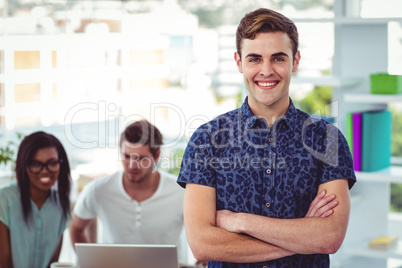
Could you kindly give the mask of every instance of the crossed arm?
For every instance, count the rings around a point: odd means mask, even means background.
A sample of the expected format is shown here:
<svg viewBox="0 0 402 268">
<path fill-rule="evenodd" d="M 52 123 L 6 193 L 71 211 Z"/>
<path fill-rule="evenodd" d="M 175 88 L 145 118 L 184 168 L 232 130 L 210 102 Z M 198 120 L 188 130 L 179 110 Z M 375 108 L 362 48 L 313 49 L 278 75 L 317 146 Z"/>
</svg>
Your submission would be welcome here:
<svg viewBox="0 0 402 268">
<path fill-rule="evenodd" d="M 216 193 L 214 188 L 187 183 L 184 206 L 184 218 L 188 241 L 196 259 L 202 260 L 206 259 L 233 262 L 256 262 L 272 260 L 296 254 L 332 253 L 338 250 L 345 236 L 349 217 L 350 203 L 347 180 L 336 180 L 319 186 L 318 193 L 334 193 L 325 197 L 318 195 L 313 202 L 305 218 L 297 219 L 276 219 L 252 214 L 238 213 L 227 211 L 216 212 Z M 336 196 L 337 200 L 330 202 Z"/>
</svg>

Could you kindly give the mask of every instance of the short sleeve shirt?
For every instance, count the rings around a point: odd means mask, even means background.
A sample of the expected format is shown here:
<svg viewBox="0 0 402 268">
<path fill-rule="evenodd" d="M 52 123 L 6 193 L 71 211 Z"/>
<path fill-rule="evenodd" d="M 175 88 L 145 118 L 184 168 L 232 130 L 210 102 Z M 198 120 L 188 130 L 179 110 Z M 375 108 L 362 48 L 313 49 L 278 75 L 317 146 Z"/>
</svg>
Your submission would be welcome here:
<svg viewBox="0 0 402 268">
<path fill-rule="evenodd" d="M 177 182 L 184 187 L 186 183 L 193 183 L 216 188 L 216 210 L 228 209 L 235 212 L 251 213 L 268 217 L 288 219 L 304 217 L 308 210 L 310 204 L 317 194 L 318 186 L 323 183 L 338 179 L 348 179 L 350 189 L 356 181 L 351 154 L 347 143 L 343 135 L 336 127 L 321 119 L 317 119 L 300 110 L 295 108 L 290 99 L 290 105 L 285 115 L 277 119 L 270 128 L 265 119 L 253 115 L 246 99 L 242 107 L 222 115 L 198 128 L 191 138 L 186 148 Z M 297 255 L 260 263 L 239 264 L 213 261 L 209 263 L 208 267 L 325 267 L 329 267 L 329 254 Z"/>
<path fill-rule="evenodd" d="M 14 268 L 46 268 L 54 254 L 63 233 L 67 226 L 69 218 L 64 216 L 62 209 L 59 204 L 56 190 L 51 190 L 51 194 L 39 211 L 37 207 L 31 200 L 32 214 L 32 219 L 28 224 L 24 221 L 19 189 L 17 184 L 14 182 L 0 189 L 0 221 L 4 223 L 9 230 L 10 236 L 12 257 Z"/>
<path fill-rule="evenodd" d="M 123 170 L 113 174 L 93 180 L 89 184 L 85 186 L 78 198 L 74 208 L 74 213 L 79 217 L 83 219 L 91 219 L 98 216 L 103 225 L 103 234 L 100 240 L 104 243 L 133 244 L 176 244 L 178 248 L 179 258 L 183 258 L 180 253 L 184 249 L 179 238 L 183 228 L 183 208 L 184 190 L 177 185 L 175 176 L 165 172 L 159 171 L 160 177 L 160 182 L 156 191 L 152 196 L 142 202 L 138 202 L 130 197 L 125 190 L 123 184 Z"/>
</svg>

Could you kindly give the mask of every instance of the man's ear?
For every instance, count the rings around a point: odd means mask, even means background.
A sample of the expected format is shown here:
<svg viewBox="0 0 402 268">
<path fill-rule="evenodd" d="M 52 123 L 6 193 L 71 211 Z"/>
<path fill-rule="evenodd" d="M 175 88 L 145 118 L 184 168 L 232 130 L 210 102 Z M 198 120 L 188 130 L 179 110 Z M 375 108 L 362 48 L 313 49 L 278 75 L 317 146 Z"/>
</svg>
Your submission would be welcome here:
<svg viewBox="0 0 402 268">
<path fill-rule="evenodd" d="M 243 72 L 241 64 L 241 58 L 238 52 L 235 52 L 234 54 L 234 58 L 236 62 L 236 64 L 240 73 L 244 73 Z"/>
<path fill-rule="evenodd" d="M 301 58 L 300 51 L 297 51 L 294 58 L 293 63 L 293 65 L 292 72 L 296 72 L 298 68 L 299 64 Z"/>
<path fill-rule="evenodd" d="M 159 156 L 160 158 L 161 151 L 162 150 L 158 149 L 154 158 L 155 163 L 158 162 Z"/>
</svg>

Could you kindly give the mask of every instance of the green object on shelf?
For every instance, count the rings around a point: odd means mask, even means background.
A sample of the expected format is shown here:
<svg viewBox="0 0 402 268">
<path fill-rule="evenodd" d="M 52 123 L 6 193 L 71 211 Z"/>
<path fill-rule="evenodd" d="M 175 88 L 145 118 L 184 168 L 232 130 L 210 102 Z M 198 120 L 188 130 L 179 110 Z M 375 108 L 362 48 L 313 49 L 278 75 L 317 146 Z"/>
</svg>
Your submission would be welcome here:
<svg viewBox="0 0 402 268">
<path fill-rule="evenodd" d="M 371 74 L 370 76 L 371 88 L 371 93 L 374 94 L 398 94 L 402 93 L 402 75 L 391 75 L 384 73 L 378 73 L 376 74 Z"/>
</svg>

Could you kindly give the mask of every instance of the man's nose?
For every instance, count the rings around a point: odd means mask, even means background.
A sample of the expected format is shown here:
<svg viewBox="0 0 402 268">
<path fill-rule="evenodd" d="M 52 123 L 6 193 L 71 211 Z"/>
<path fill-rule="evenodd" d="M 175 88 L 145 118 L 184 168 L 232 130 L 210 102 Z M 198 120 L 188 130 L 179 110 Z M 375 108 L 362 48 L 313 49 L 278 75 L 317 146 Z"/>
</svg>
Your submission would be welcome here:
<svg viewBox="0 0 402 268">
<path fill-rule="evenodd" d="M 129 167 L 132 168 L 137 168 L 138 166 L 138 161 L 139 160 L 130 158 Z"/>
<path fill-rule="evenodd" d="M 267 77 L 270 76 L 274 73 L 273 64 L 272 66 L 271 62 L 264 62 L 261 64 L 260 75 Z"/>
</svg>

